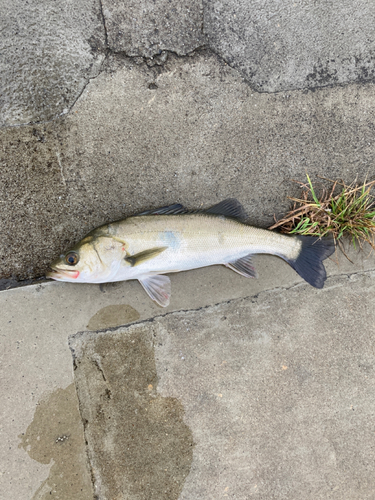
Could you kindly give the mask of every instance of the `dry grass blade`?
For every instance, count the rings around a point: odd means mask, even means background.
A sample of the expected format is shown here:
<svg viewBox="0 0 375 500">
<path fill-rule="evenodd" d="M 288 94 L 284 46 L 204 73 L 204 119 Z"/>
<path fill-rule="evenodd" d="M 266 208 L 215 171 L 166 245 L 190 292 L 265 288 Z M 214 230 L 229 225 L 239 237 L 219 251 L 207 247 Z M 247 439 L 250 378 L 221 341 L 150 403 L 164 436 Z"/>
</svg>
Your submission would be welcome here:
<svg viewBox="0 0 375 500">
<path fill-rule="evenodd" d="M 322 178 L 332 184 L 329 190 L 323 189 L 321 195 L 317 194 L 308 175 L 306 184 L 298 182 L 302 188 L 301 198 L 288 197 L 293 203 L 290 211 L 282 218 L 269 228 L 271 230 L 279 228 L 282 233 L 316 236 L 322 237 L 326 235 L 332 235 L 336 243 L 343 249 L 340 239 L 344 236 L 349 236 L 354 245 L 358 243 L 361 248 L 365 241 L 375 250 L 375 200 L 372 191 L 375 186 L 375 181 L 365 182 L 361 185 L 354 183 L 347 185 L 343 182 Z"/>
</svg>

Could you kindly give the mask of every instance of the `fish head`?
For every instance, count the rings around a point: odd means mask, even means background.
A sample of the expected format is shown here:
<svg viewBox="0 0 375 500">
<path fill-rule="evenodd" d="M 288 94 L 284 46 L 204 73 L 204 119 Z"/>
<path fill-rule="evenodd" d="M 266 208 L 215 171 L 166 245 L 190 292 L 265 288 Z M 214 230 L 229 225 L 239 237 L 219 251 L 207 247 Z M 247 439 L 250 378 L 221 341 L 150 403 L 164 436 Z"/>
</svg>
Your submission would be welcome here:
<svg viewBox="0 0 375 500">
<path fill-rule="evenodd" d="M 116 274 L 120 266 L 124 251 L 124 244 L 117 241 L 109 235 L 104 233 L 101 227 L 100 231 L 96 230 L 89 234 L 76 245 L 63 254 L 50 265 L 51 271 L 46 274 L 46 277 L 59 281 L 87 283 L 101 283 L 111 281 Z"/>
</svg>

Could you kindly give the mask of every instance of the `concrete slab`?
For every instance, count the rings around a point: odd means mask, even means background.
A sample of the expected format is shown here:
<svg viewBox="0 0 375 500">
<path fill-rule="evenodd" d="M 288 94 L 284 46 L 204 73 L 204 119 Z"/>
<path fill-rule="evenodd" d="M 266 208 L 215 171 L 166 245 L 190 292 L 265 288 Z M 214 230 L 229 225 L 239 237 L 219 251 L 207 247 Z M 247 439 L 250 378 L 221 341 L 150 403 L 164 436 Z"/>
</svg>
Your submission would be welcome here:
<svg viewBox="0 0 375 500">
<path fill-rule="evenodd" d="M 220 0 L 213 2 L 204 0 L 204 30 L 208 40 L 208 44 L 230 64 L 238 68 L 255 89 L 262 92 L 271 92 L 294 89 L 311 88 L 354 82 L 374 81 L 375 65 L 373 55 L 375 48 L 375 4 L 367 1 L 355 3 L 349 0 L 332 0 L 328 2 L 281 2 L 274 0 L 265 3 L 258 0 Z"/>
<path fill-rule="evenodd" d="M 75 393 L 72 389 L 73 379 L 72 360 L 68 345 L 69 336 L 86 329 L 114 328 L 133 321 L 147 320 L 164 312 L 151 301 L 137 282 L 126 282 L 99 286 L 51 282 L 47 284 L 37 285 L 0 292 L 1 321 L 0 326 L 1 347 L 0 352 L 0 396 L 2 403 L 0 410 L 1 433 L 0 446 L 0 489 L 5 498 L 16 498 L 20 500 L 47 498 L 54 498 L 80 500 L 92 497 L 89 472 L 85 468 L 86 464 L 82 422 Z M 265 290 L 276 288 L 286 289 L 302 281 L 283 260 L 268 256 L 257 256 L 254 263 L 260 275 L 258 280 L 246 279 L 223 267 L 216 267 L 171 275 L 172 297 L 168 312 L 198 308 L 242 297 L 253 297 Z M 332 261 L 328 261 L 326 267 L 330 275 L 343 275 L 366 272 L 375 268 L 373 255 L 351 251 L 349 255 L 356 266 L 340 257 L 340 268 Z"/>
<path fill-rule="evenodd" d="M 2 0 L 0 4 L 2 15 L 0 21 L 0 126 L 9 126 L 49 120 L 69 111 L 90 78 L 97 76 L 104 58 L 105 34 L 99 0 L 80 0 L 74 3 L 70 0 L 27 2 L 16 0 L 9 2 Z"/>
<path fill-rule="evenodd" d="M 317 181 L 316 174 L 351 182 L 357 176 L 364 179 L 375 162 L 375 143 L 373 139 L 373 118 L 375 111 L 375 85 L 355 85 L 309 92 L 266 94 L 253 93 L 237 72 L 208 52 L 186 59 L 170 57 L 164 67 L 148 67 L 120 57 L 109 58 L 106 70 L 91 82 L 67 118 L 50 124 L 1 130 L 0 237 L 0 278 L 27 278 L 43 275 L 49 263 L 92 229 L 106 222 L 116 220 L 145 209 L 180 202 L 191 208 L 208 206 L 229 197 L 240 199 L 248 213 L 252 224 L 265 226 L 272 223 L 274 213 L 288 207 L 286 196 L 299 191 L 290 179 L 306 180 L 306 171 Z"/>
<path fill-rule="evenodd" d="M 107 33 L 108 45 L 115 52 L 124 52 L 129 56 L 153 57 L 165 50 L 171 51 L 181 55 L 185 55 L 202 45 L 204 41 L 202 26 L 203 22 L 202 0 L 191 0 L 185 3 L 178 0 L 165 0 L 154 2 L 147 0 L 134 0 L 124 3 L 111 0 L 102 0 L 103 12 Z"/>
<path fill-rule="evenodd" d="M 333 498 L 372 499 L 375 487 L 373 433 L 375 374 L 374 336 L 375 330 L 374 271 L 354 275 L 331 277 L 322 291 L 301 284 L 288 289 L 263 292 L 256 297 L 240 299 L 193 311 L 176 312 L 115 330 L 77 334 L 70 340 L 76 368 L 75 375 L 82 416 L 87 420 L 85 428 L 97 496 L 101 500 L 117 498 L 194 500 L 198 498 L 271 499 L 311 500 Z M 194 440 L 193 462 L 189 454 Z"/>
<path fill-rule="evenodd" d="M 86 457 L 82 421 L 79 415 L 77 398 L 74 390 L 70 354 L 67 347 L 66 332 L 77 324 L 76 313 L 70 319 L 73 304 L 69 302 L 69 293 L 63 303 L 58 293 L 49 293 L 50 286 L 46 285 L 0 292 L 1 323 L 0 327 L 1 345 L 0 355 L 1 401 L 0 415 L 1 427 L 1 442 L 0 446 L 1 464 L 0 486 L 2 498 L 22 500 L 53 498 L 57 499 L 92 500 L 92 493 L 90 475 L 86 465 Z M 85 327 L 82 317 L 78 322 Z"/>
</svg>

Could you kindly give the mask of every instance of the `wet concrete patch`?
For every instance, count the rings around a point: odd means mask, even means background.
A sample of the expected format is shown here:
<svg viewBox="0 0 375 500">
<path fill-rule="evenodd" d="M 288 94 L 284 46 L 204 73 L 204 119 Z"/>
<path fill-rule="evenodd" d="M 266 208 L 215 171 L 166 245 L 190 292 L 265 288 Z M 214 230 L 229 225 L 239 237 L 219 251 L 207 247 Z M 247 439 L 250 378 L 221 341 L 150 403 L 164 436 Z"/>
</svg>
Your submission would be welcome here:
<svg viewBox="0 0 375 500">
<path fill-rule="evenodd" d="M 111 328 L 126 324 L 137 320 L 141 317 L 138 311 L 129 305 L 125 304 L 120 304 L 116 305 L 110 305 L 103 308 L 98 311 L 90 320 L 87 326 L 88 330 L 98 330 L 107 328 Z"/>
<path fill-rule="evenodd" d="M 101 500 L 119 498 L 130 498 L 140 500 L 172 500 L 178 498 L 191 466 L 194 446 L 191 429 L 183 422 L 184 410 L 178 398 L 160 397 L 157 391 L 158 378 L 156 371 L 153 340 L 149 329 L 145 327 L 132 332 L 127 332 L 120 328 L 114 332 L 84 332 L 71 337 L 70 342 L 74 360 L 75 378 L 92 470 L 96 497 Z"/>
<path fill-rule="evenodd" d="M 77 396 L 73 382 L 65 389 L 57 389 L 37 406 L 33 420 L 25 432 L 18 437 L 22 440 L 18 448 L 24 448 L 31 458 L 43 464 L 53 463 L 49 476 L 40 486 L 33 496 L 31 500 L 92 500 L 93 494 L 89 471 L 88 472 L 82 422 L 79 414 Z"/>
</svg>

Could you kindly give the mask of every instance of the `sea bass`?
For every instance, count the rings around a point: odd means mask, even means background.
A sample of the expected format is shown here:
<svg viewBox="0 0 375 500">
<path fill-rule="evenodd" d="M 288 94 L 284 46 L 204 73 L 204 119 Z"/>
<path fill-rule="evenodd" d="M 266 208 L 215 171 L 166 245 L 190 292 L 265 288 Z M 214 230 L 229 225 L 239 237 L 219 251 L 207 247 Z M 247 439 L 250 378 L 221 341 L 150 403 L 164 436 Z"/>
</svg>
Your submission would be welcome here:
<svg viewBox="0 0 375 500">
<path fill-rule="evenodd" d="M 87 283 L 102 283 L 137 279 L 152 300 L 164 308 L 169 304 L 171 292 L 170 279 L 164 274 L 189 270 L 213 265 L 222 264 L 245 277 L 256 277 L 256 272 L 251 260 L 253 254 L 272 254 L 282 258 L 307 282 L 317 288 L 322 288 L 326 277 L 326 272 L 322 261 L 331 255 L 334 250 L 333 239 L 283 235 L 267 230 L 253 227 L 244 223 L 247 217 L 241 204 L 233 199 L 228 199 L 204 211 L 190 211 L 178 204 L 149 211 L 115 222 L 104 225 L 92 231 L 75 246 L 50 265 L 52 270 L 46 276 L 59 281 Z"/>
</svg>

